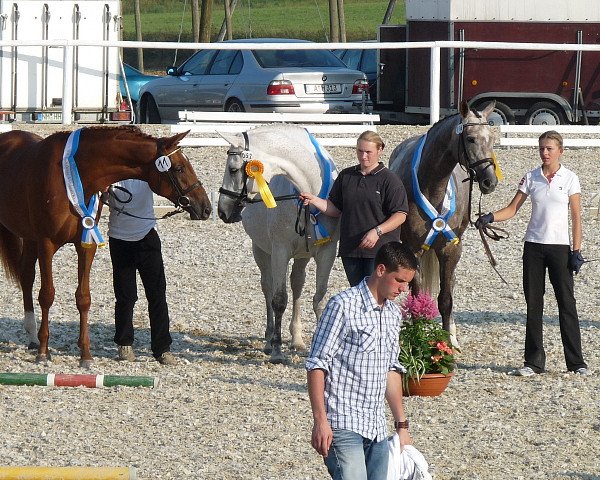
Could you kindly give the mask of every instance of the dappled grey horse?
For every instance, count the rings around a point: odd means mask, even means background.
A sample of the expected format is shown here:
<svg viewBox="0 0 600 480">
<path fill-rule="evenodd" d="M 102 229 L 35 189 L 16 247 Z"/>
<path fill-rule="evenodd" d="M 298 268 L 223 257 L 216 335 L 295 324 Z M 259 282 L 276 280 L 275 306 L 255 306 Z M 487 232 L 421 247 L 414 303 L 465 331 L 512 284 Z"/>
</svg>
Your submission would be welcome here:
<svg viewBox="0 0 600 480">
<path fill-rule="evenodd" d="M 493 150 L 494 136 L 487 117 L 493 112 L 495 103 L 491 103 L 481 112 L 470 110 L 463 100 L 459 113 L 445 118 L 434 124 L 426 134 L 408 139 L 396 147 L 390 157 L 389 168 L 398 174 L 406 187 L 409 203 L 409 213 L 406 221 L 402 226 L 402 241 L 408 244 L 415 253 L 422 255 L 420 273 L 413 281 L 413 292 L 417 293 L 421 289 L 427 290 L 433 295 L 438 292 L 438 307 L 442 317 L 443 327 L 451 333 L 453 344 L 457 346 L 455 325 L 453 315 L 453 290 L 455 283 L 455 270 L 462 252 L 461 236 L 470 222 L 470 193 L 474 182 L 478 183 L 480 191 L 485 194 L 493 192 L 498 180 L 496 171 L 497 165 Z"/>
<path fill-rule="evenodd" d="M 281 322 L 288 302 L 287 273 L 290 260 L 294 259 L 290 277 L 293 303 L 290 327 L 292 349 L 306 349 L 302 336 L 300 313 L 300 298 L 306 275 L 305 270 L 310 259 L 314 258 L 316 265 L 316 289 L 313 299 L 313 309 L 318 318 L 324 306 L 330 272 L 335 259 L 337 244 L 339 237 L 338 219 L 299 209 L 298 192 L 310 192 L 325 199 L 338 172 L 329 155 L 304 128 L 283 124 L 260 126 L 240 135 L 220 133 L 230 144 L 218 205 L 219 217 L 226 223 L 242 221 L 245 230 L 252 240 L 252 251 L 261 275 L 261 286 L 265 298 L 267 315 L 264 352 L 271 354 L 271 362 L 278 364 L 286 360 L 282 350 Z"/>
</svg>

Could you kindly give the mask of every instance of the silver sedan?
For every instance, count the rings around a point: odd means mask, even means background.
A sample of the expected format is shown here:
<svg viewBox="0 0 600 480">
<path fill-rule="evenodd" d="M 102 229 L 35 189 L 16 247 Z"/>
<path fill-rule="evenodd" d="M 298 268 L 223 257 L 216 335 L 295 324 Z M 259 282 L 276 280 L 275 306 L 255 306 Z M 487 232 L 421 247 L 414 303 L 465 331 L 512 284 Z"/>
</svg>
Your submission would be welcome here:
<svg viewBox="0 0 600 480">
<path fill-rule="evenodd" d="M 170 123 L 179 121 L 179 111 L 232 111 L 294 113 L 359 113 L 368 105 L 364 98 L 368 91 L 368 82 L 364 73 L 347 68 L 330 50 L 224 50 L 208 49 L 196 52 L 179 67 L 167 69 L 167 76 L 152 80 L 142 87 L 138 104 L 138 118 L 141 123 Z M 240 39 L 232 42 L 256 43 L 279 42 L 302 42 L 301 40 L 281 39 Z"/>
</svg>

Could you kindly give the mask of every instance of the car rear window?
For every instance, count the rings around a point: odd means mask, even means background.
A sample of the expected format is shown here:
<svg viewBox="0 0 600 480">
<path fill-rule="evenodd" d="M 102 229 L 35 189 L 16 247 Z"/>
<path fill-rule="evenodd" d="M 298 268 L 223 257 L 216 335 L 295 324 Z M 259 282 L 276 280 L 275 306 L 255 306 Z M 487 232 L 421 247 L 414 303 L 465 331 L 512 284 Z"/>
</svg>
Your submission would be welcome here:
<svg viewBox="0 0 600 480">
<path fill-rule="evenodd" d="M 329 50 L 257 50 L 252 52 L 260 65 L 264 68 L 279 68 L 296 67 L 300 68 L 307 67 L 345 67 L 345 64 L 339 59 Z"/>
</svg>

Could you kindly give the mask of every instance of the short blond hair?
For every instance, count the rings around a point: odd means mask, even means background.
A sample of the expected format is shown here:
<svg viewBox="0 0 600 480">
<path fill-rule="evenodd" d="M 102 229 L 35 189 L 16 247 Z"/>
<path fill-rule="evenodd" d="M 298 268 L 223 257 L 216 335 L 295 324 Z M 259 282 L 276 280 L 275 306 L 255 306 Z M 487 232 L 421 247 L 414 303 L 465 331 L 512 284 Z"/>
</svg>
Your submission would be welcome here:
<svg viewBox="0 0 600 480">
<path fill-rule="evenodd" d="M 556 141 L 558 145 L 562 150 L 563 148 L 563 138 L 560 133 L 554 130 L 550 130 L 541 134 L 538 139 L 538 143 L 545 139 L 552 140 Z"/>
<path fill-rule="evenodd" d="M 362 133 L 357 139 L 357 143 L 362 140 L 373 143 L 377 145 L 378 149 L 382 149 L 386 146 L 379 134 L 373 131 L 367 130 Z"/>
</svg>

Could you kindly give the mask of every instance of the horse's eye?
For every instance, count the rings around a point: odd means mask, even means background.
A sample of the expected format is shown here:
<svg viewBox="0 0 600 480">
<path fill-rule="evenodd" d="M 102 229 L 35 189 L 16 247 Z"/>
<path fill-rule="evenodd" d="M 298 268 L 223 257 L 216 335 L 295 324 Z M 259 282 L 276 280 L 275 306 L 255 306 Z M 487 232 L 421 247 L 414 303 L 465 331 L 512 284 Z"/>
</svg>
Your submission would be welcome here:
<svg viewBox="0 0 600 480">
<path fill-rule="evenodd" d="M 236 173 L 241 169 L 238 168 L 230 168 L 229 171 L 230 174 L 232 175 Z"/>
<path fill-rule="evenodd" d="M 174 166 L 174 168 L 173 168 L 176 173 L 181 173 L 185 170 L 184 169 L 183 165 L 176 165 L 178 166 Z"/>
<path fill-rule="evenodd" d="M 476 141 L 474 137 L 467 137 L 467 140 L 468 142 L 473 144 L 477 142 Z"/>
</svg>

